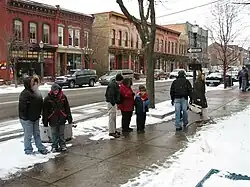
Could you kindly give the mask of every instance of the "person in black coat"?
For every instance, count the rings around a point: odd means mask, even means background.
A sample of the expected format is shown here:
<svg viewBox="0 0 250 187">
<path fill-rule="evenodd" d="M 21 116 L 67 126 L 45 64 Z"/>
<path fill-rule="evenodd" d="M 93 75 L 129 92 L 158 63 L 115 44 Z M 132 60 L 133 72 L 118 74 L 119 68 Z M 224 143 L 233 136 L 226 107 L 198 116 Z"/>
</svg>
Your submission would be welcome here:
<svg viewBox="0 0 250 187">
<path fill-rule="evenodd" d="M 199 71 L 198 76 L 194 85 L 193 99 L 193 103 L 197 105 L 202 107 L 201 116 L 203 121 L 204 120 L 208 120 L 208 118 L 207 107 L 208 107 L 206 98 L 205 94 L 206 92 L 205 79 L 205 75 L 203 74 Z"/>
<path fill-rule="evenodd" d="M 38 89 L 39 85 L 40 82 L 39 77 L 35 76 L 31 77 L 28 77 L 24 78 L 24 85 L 25 89 L 20 93 L 19 97 L 19 101 L 18 110 L 20 122 L 23 128 L 24 132 L 24 148 L 25 154 L 34 154 L 33 149 L 31 141 L 33 135 L 35 142 L 35 144 L 38 150 L 41 154 L 47 154 L 48 152 L 44 145 L 42 144 L 40 136 L 39 123 L 40 116 L 42 111 L 43 103 L 43 99 L 41 94 Z"/>
<path fill-rule="evenodd" d="M 64 136 L 65 124 L 67 120 L 70 125 L 73 122 L 70 108 L 68 100 L 66 96 L 64 95 L 60 86 L 56 84 L 52 84 L 51 90 L 47 96 L 45 97 L 43 107 L 43 123 L 46 128 L 48 124 L 51 126 L 52 136 L 52 152 L 66 151 L 66 144 Z"/>
</svg>

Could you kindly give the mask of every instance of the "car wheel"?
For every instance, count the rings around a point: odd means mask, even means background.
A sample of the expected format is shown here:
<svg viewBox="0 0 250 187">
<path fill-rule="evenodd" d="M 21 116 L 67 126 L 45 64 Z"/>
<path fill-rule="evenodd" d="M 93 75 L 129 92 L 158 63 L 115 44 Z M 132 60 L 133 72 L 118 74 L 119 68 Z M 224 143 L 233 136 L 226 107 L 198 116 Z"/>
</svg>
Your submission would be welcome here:
<svg viewBox="0 0 250 187">
<path fill-rule="evenodd" d="M 94 87 L 95 81 L 92 79 L 89 80 L 89 85 L 90 87 Z"/>
<path fill-rule="evenodd" d="M 69 84 L 69 88 L 74 88 L 75 86 L 75 82 L 74 81 L 70 81 Z"/>
</svg>

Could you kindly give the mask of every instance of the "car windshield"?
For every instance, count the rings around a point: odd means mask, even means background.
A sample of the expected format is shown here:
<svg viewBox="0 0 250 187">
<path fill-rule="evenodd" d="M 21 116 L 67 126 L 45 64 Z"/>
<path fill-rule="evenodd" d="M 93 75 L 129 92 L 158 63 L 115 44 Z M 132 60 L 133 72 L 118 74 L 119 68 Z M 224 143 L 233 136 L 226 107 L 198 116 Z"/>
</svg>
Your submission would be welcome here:
<svg viewBox="0 0 250 187">
<path fill-rule="evenodd" d="M 107 76 L 114 76 L 119 72 L 115 71 L 110 71 L 105 74 Z"/>
<path fill-rule="evenodd" d="M 66 76 L 72 76 L 76 74 L 76 71 L 74 70 L 70 70 L 67 74 Z"/>
<path fill-rule="evenodd" d="M 209 77 L 221 77 L 222 75 L 223 74 L 219 73 L 215 72 L 217 73 L 212 73 L 207 76 Z"/>
</svg>

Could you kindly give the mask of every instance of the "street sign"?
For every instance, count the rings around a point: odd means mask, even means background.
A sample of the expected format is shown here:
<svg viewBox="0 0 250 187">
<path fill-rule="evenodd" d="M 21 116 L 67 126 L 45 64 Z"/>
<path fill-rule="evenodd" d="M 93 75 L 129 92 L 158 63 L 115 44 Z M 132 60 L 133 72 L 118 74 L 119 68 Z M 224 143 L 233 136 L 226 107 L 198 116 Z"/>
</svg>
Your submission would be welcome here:
<svg viewBox="0 0 250 187">
<path fill-rule="evenodd" d="M 188 48 L 187 52 L 190 53 L 201 53 L 202 52 L 202 48 Z"/>
</svg>

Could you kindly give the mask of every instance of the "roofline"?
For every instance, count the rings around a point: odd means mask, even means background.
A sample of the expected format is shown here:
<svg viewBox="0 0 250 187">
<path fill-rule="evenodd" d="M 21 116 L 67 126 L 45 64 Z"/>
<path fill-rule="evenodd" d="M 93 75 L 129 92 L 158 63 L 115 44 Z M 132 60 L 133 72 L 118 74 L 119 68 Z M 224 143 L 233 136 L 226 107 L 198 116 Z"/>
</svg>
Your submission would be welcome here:
<svg viewBox="0 0 250 187">
<path fill-rule="evenodd" d="M 124 14 L 113 11 L 108 11 L 110 12 L 103 12 L 92 14 L 95 15 L 108 14 L 112 16 L 117 16 L 121 18 L 127 19 L 127 18 Z M 156 24 L 156 27 L 160 29 L 165 30 L 165 31 L 174 33 L 180 35 L 181 33 L 181 32 L 171 29 L 165 27 L 161 25 Z"/>
</svg>

